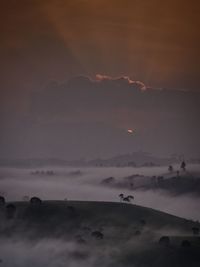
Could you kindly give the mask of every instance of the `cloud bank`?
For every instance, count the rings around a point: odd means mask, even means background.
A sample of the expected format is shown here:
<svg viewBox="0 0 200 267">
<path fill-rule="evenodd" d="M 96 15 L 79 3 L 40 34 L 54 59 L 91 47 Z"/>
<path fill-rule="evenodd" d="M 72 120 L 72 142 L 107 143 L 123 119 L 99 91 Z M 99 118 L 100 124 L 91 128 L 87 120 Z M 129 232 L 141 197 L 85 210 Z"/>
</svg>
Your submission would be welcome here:
<svg viewBox="0 0 200 267">
<path fill-rule="evenodd" d="M 42 90 L 37 90 L 31 94 L 25 105 L 24 112 L 2 117 L 2 122 L 5 127 L 0 140 L 2 146 L 1 157 L 49 157 L 53 156 L 69 158 L 92 157 L 105 157 L 120 153 L 125 153 L 140 150 L 161 154 L 182 153 L 186 155 L 198 155 L 200 127 L 198 121 L 200 102 L 200 94 L 196 92 L 150 88 L 142 82 L 134 80 L 126 76 L 118 77 L 112 77 L 105 75 L 97 74 L 94 79 L 84 76 L 77 76 L 64 83 L 52 82 Z M 134 134 L 130 136 L 127 133 L 127 129 L 134 129 Z"/>
</svg>

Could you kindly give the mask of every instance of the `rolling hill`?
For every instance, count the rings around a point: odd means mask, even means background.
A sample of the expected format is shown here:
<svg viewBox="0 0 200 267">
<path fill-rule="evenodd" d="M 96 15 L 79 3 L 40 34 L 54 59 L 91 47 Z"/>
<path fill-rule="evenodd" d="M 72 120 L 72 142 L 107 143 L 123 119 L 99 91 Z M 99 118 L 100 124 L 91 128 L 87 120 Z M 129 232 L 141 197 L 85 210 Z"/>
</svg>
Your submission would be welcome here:
<svg viewBox="0 0 200 267">
<path fill-rule="evenodd" d="M 0 208 L 0 234 L 1 240 L 22 240 L 26 243 L 39 243 L 43 240 L 59 240 L 74 244 L 74 249 L 72 259 L 81 265 L 87 262 L 88 266 L 100 266 L 99 252 L 103 255 L 107 255 L 105 260 L 102 259 L 102 266 L 189 266 L 188 263 L 192 266 L 199 266 L 200 260 L 199 252 L 200 250 L 200 240 L 197 232 L 194 236 L 191 228 L 199 228 L 199 223 L 180 218 L 175 216 L 151 209 L 135 205 L 122 203 L 104 202 L 70 201 L 43 201 L 42 203 L 16 202 L 8 203 Z M 95 263 L 89 264 L 88 261 L 92 257 Z M 164 243 L 161 238 L 164 237 Z M 3 264 L 4 260 L 1 255 Z"/>
</svg>

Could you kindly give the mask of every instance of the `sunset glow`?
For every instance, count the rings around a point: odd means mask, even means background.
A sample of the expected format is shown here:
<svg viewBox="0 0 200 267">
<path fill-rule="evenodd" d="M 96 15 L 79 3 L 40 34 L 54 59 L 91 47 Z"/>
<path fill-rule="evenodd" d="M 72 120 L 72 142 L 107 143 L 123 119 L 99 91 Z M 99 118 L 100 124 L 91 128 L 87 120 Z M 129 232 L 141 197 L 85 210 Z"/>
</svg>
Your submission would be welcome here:
<svg viewBox="0 0 200 267">
<path fill-rule="evenodd" d="M 125 267 L 173 267 L 200 266 L 200 128 L 199 120 L 200 110 L 200 48 L 200 1 L 172 0 L 164 1 L 150 0 L 5 0 L 1 2 L 0 28 L 1 32 L 0 53 L 1 62 L 0 83 L 0 267 L 80 266 Z"/>
</svg>

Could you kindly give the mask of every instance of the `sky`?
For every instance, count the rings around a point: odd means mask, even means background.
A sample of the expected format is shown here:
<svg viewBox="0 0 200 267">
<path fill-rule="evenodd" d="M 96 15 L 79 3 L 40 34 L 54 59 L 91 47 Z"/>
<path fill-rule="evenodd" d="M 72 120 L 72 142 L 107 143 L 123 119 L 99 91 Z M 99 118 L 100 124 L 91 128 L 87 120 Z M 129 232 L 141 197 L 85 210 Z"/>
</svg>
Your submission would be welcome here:
<svg viewBox="0 0 200 267">
<path fill-rule="evenodd" d="M 198 0 L 185 1 L 131 0 L 108 1 L 102 0 L 10 0 L 1 2 L 0 27 L 1 37 L 0 48 L 0 123 L 1 127 L 0 138 L 0 157 L 60 157 L 69 158 L 109 156 L 120 153 L 142 150 L 158 154 L 183 153 L 187 155 L 199 155 L 199 135 L 200 131 L 198 119 L 200 106 L 199 70 L 200 58 L 199 46 L 200 42 L 199 29 L 200 21 L 199 17 L 200 5 Z M 127 133 L 127 129 L 132 129 L 133 133 Z"/>
</svg>

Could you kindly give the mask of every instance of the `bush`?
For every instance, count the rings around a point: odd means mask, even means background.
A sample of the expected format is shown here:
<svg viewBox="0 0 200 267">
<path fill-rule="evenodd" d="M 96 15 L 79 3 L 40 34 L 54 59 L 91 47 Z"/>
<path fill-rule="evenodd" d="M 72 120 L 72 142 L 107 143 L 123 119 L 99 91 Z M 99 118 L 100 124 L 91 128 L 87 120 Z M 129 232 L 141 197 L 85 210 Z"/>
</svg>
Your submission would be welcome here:
<svg viewBox="0 0 200 267">
<path fill-rule="evenodd" d="M 37 197 L 33 197 L 30 199 L 30 203 L 34 205 L 41 205 L 42 203 L 41 199 Z"/>
<path fill-rule="evenodd" d="M 102 233 L 99 231 L 94 231 L 90 234 L 97 239 L 103 239 L 104 236 L 103 233 Z"/>
<path fill-rule="evenodd" d="M 197 227 L 193 227 L 192 230 L 193 231 L 193 235 L 199 235 L 199 228 Z"/>
</svg>

